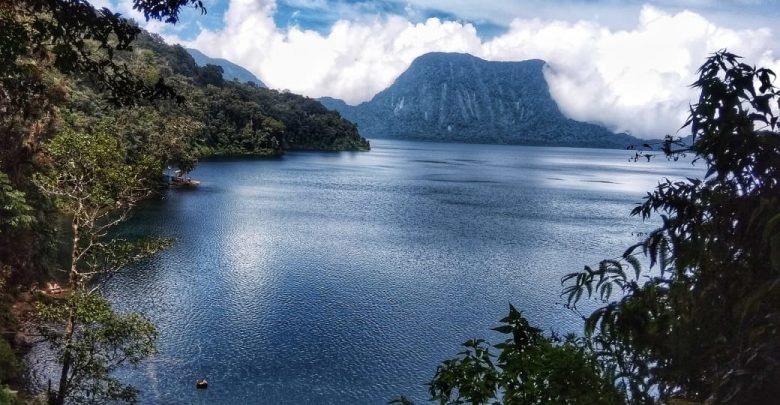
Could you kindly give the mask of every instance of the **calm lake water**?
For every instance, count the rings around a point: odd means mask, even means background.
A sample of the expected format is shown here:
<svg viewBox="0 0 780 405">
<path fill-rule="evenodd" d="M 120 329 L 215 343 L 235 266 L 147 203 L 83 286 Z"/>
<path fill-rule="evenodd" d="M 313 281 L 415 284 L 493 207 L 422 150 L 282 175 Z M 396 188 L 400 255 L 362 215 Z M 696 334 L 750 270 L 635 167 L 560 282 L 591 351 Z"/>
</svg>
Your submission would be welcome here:
<svg viewBox="0 0 780 405">
<path fill-rule="evenodd" d="M 382 404 L 403 394 L 420 402 L 427 399 L 426 386 L 440 361 L 454 356 L 468 338 L 485 337 L 498 342 L 499 336 L 489 331 L 506 313 L 510 301 L 538 326 L 563 332 L 581 331 L 581 321 L 562 306 L 560 276 L 617 255 L 653 226 L 628 215 L 635 203 L 663 177 L 700 176 L 702 167 L 665 161 L 628 163 L 628 151 L 423 143 L 376 140 L 370 153 L 290 153 L 280 160 L 227 160 L 203 162 L 192 175 L 203 183 L 196 191 L 170 190 L 162 200 L 147 204 L 133 219 L 127 231 L 176 238 L 175 247 L 112 280 L 107 293 L 119 309 L 145 311 L 160 328 L 160 355 L 124 376 L 143 390 L 143 404 L 252 404 L 257 403 Z M 197 392 L 194 379 L 207 376 L 210 389 Z"/>
</svg>

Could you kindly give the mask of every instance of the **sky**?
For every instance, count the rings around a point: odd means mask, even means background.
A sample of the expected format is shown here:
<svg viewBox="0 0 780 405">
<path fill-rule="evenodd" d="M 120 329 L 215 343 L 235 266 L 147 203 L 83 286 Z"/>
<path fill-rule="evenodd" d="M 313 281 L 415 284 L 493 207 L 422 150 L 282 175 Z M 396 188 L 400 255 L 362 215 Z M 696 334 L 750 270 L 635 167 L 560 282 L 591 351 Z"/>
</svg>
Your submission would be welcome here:
<svg viewBox="0 0 780 405">
<path fill-rule="evenodd" d="M 353 105 L 367 100 L 390 85 L 418 56 L 435 51 L 469 53 L 487 60 L 504 61 L 543 59 L 548 63 L 544 73 L 552 95 L 564 114 L 574 119 L 602 124 L 615 131 L 628 131 L 640 137 L 655 138 L 677 131 L 685 120 L 690 102 L 695 102 L 696 92 L 688 86 L 695 80 L 696 70 L 710 53 L 724 48 L 744 57 L 746 63 L 780 70 L 780 0 L 499 0 L 495 1 L 437 0 L 205 0 L 206 15 L 188 8 L 177 25 L 149 22 L 132 9 L 132 0 L 89 0 L 97 6 L 105 6 L 139 21 L 148 30 L 161 34 L 167 42 L 195 48 L 212 57 L 225 58 L 248 69 L 271 88 L 285 89 L 311 97 L 335 96 Z"/>
</svg>

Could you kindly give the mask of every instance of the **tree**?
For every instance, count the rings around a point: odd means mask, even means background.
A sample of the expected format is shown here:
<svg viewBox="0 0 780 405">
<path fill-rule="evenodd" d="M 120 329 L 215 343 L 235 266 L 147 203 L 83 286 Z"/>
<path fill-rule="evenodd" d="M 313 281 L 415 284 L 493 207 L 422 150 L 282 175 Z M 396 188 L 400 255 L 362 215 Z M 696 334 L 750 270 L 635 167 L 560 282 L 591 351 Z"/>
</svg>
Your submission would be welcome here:
<svg viewBox="0 0 780 405">
<path fill-rule="evenodd" d="M 16 357 L 11 347 L 4 337 L 0 337 L 0 388 L 5 383 L 18 378 L 21 374 L 22 370 L 22 366 Z"/>
<path fill-rule="evenodd" d="M 152 88 L 136 79 L 122 66 L 114 63 L 114 51 L 130 49 L 132 43 L 142 30 L 107 8 L 97 9 L 87 0 L 22 0 L 13 2 L 3 2 L 0 6 L 0 16 L 4 24 L 1 34 L 16 41 L 0 46 L 0 59 L 9 62 L 8 67 L 13 69 L 20 59 L 40 53 L 48 53 L 56 69 L 63 73 L 91 75 L 108 90 L 112 91 L 116 103 L 131 103 L 140 97 L 159 96 L 161 92 L 169 92 L 161 81 Z M 148 19 L 163 20 L 168 23 L 178 23 L 180 9 L 189 5 L 205 13 L 206 9 L 201 0 L 133 0 L 133 8 L 142 13 Z"/>
<path fill-rule="evenodd" d="M 212 85 L 218 87 L 223 86 L 225 82 L 223 76 L 224 71 L 221 66 L 210 64 L 208 64 L 198 69 L 196 78 L 196 82 L 200 85 L 204 86 L 208 85 Z"/>
<path fill-rule="evenodd" d="M 78 132 L 65 128 L 44 147 L 49 163 L 47 172 L 36 175 L 35 180 L 44 192 L 55 199 L 61 211 L 71 217 L 70 265 L 66 271 L 71 294 L 66 300 L 49 305 L 41 306 L 39 327 L 43 336 L 57 351 L 62 365 L 57 392 L 52 395 L 52 403 L 60 405 L 70 398 L 104 398 L 128 400 L 132 398 L 133 389 L 120 386 L 108 376 L 110 371 L 126 359 L 136 362 L 153 350 L 154 327 L 136 315 L 121 316 L 112 313 L 106 301 L 94 295 L 103 280 L 123 267 L 155 253 L 166 246 L 170 241 L 158 239 L 128 241 L 114 238 L 108 233 L 112 228 L 126 219 L 137 202 L 149 195 L 148 172 L 157 168 L 153 160 L 140 157 L 131 165 L 127 160 L 127 148 L 102 128 L 91 134 Z"/>
<path fill-rule="evenodd" d="M 546 336 L 537 328 L 531 326 L 521 313 L 510 305 L 508 316 L 501 320 L 502 325 L 493 329 L 510 337 L 494 347 L 500 351 L 498 355 L 494 354 L 483 339 L 473 339 L 464 343 L 465 350 L 457 358 L 445 361 L 439 366 L 429 388 L 431 399 L 443 404 L 460 404 L 467 403 L 480 404 L 497 403 L 520 404 L 606 404 L 621 404 L 622 397 L 612 384 L 610 377 L 602 372 L 594 354 L 588 351 L 581 338 L 573 336 L 560 337 L 556 335 Z M 410 404 L 409 399 L 401 398 L 391 403 Z"/>
<path fill-rule="evenodd" d="M 121 384 L 111 373 L 123 365 L 135 365 L 156 351 L 157 331 L 153 324 L 144 317 L 136 313 L 120 314 L 114 312 L 106 299 L 98 295 L 77 291 L 62 302 L 46 303 L 38 303 L 38 309 L 41 335 L 51 344 L 63 365 L 68 362 L 69 366 L 57 394 L 49 393 L 53 403 L 63 403 L 67 401 L 80 404 L 101 404 L 118 401 L 135 402 L 138 390 L 131 386 Z M 63 319 L 71 318 L 75 320 L 71 334 L 63 334 L 61 328 Z"/>
<path fill-rule="evenodd" d="M 11 184 L 8 178 L 4 173 L 0 172 L 0 234 L 16 229 L 27 227 L 35 220 L 33 210 L 26 200 L 25 193 L 15 189 Z"/>
<path fill-rule="evenodd" d="M 774 72 L 740 63 L 739 57 L 723 50 L 711 56 L 699 70 L 699 78 L 693 85 L 702 91 L 686 124 L 694 139 L 691 147 L 668 137 L 661 150 L 669 157 L 690 152 L 708 168 L 704 178 L 673 182 L 666 179 L 631 213 L 646 219 L 655 214 L 661 217 L 662 225 L 616 259 L 603 261 L 598 267 L 564 276 L 565 293 L 573 309 L 584 296 L 597 300 L 602 306 L 586 318 L 586 332 L 603 365 L 615 368 L 619 385 L 633 403 L 650 403 L 677 398 L 702 402 L 741 404 L 764 403 L 780 395 L 780 281 L 780 134 L 776 107 L 780 107 L 780 94 L 773 84 Z M 642 269 L 640 257 L 647 257 L 651 267 Z"/>
</svg>

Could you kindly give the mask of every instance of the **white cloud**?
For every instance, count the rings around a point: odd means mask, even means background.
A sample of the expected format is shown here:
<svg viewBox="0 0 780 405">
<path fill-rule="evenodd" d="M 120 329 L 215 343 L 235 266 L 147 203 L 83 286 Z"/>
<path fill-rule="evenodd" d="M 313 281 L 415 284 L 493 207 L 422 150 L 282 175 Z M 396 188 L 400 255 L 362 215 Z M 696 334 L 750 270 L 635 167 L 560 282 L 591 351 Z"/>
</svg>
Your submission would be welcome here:
<svg viewBox="0 0 780 405">
<path fill-rule="evenodd" d="M 229 59 L 251 70 L 271 87 L 290 90 L 313 97 L 332 96 L 354 103 L 366 100 L 389 85 L 418 56 L 431 51 L 467 52 L 491 60 L 518 60 L 538 58 L 548 61 L 549 65 L 546 75 L 553 96 L 566 114 L 576 119 L 603 123 L 616 130 L 629 130 L 641 136 L 659 136 L 677 129 L 684 118 L 693 93 L 687 86 L 694 80 L 695 70 L 709 53 L 725 47 L 744 56 L 750 63 L 780 67 L 780 60 L 772 53 L 773 39 L 770 29 L 735 30 L 718 25 L 699 14 L 686 11 L 673 13 L 646 6 L 635 14 L 636 20 L 631 28 L 617 30 L 596 21 L 572 21 L 549 19 L 513 19 L 507 33 L 488 41 L 481 40 L 472 24 L 456 21 L 443 21 L 435 18 L 413 25 L 405 17 L 397 16 L 336 22 L 327 35 L 295 27 L 279 28 L 273 21 L 274 0 L 232 0 L 225 16 L 225 27 L 217 31 L 204 30 L 198 37 L 185 44 L 199 49 L 211 56 Z"/>
<path fill-rule="evenodd" d="M 676 130 L 687 115 L 687 105 L 695 98 L 695 91 L 687 87 L 695 80 L 695 71 L 710 53 L 725 48 L 744 56 L 750 61 L 759 64 L 778 65 L 768 48 L 773 34 L 767 29 L 736 31 L 717 26 L 696 13 L 688 12 L 669 14 L 652 7 L 646 7 L 641 10 L 638 26 L 630 30 L 614 31 L 589 22 L 572 23 L 533 21 L 515 21 L 506 35 L 484 44 L 485 57 L 496 60 L 519 60 L 534 57 L 547 60 L 550 66 L 545 74 L 553 96 L 566 114 L 578 120 L 601 122 L 616 130 L 629 130 L 641 136 L 658 136 Z"/>
<path fill-rule="evenodd" d="M 366 100 L 389 85 L 416 57 L 433 49 L 457 52 L 478 52 L 481 44 L 474 27 L 457 22 L 443 22 L 437 19 L 430 19 L 424 23 L 413 24 L 398 15 L 359 23 L 342 20 L 335 23 L 329 34 L 325 35 L 298 27 L 283 29 L 276 27 L 272 18 L 275 3 L 249 0 L 233 0 L 225 18 L 225 28 L 219 32 L 205 30 L 194 40 L 186 45 L 198 48 L 211 56 L 222 57 L 240 64 L 257 74 L 264 82 L 273 87 L 284 88 L 315 97 L 331 95 L 353 102 Z"/>
</svg>

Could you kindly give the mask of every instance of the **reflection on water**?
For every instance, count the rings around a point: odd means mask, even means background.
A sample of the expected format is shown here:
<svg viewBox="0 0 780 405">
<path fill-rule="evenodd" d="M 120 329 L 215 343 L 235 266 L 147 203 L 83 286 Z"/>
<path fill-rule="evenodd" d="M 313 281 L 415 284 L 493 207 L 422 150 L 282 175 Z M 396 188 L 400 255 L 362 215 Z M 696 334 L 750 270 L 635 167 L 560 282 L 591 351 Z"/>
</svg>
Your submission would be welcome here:
<svg viewBox="0 0 780 405">
<path fill-rule="evenodd" d="M 203 185 L 195 191 L 170 191 L 162 201 L 150 203 L 132 220 L 127 232 L 149 232 L 176 238 L 176 247 L 112 280 L 108 292 L 119 308 L 146 311 L 160 328 L 160 354 L 138 370 L 123 375 L 143 389 L 145 404 L 349 403 L 383 403 L 402 394 L 417 400 L 427 399 L 424 384 L 432 377 L 436 364 L 458 352 L 460 343 L 470 338 L 492 336 L 489 330 L 506 312 L 510 301 L 538 325 L 563 332 L 580 330 L 579 320 L 560 306 L 560 275 L 619 254 L 637 238 L 631 234 L 652 227 L 627 215 L 635 203 L 663 177 L 699 176 L 700 169 L 681 162 L 629 163 L 627 151 L 375 141 L 369 153 L 291 153 L 280 160 L 222 160 L 202 163 L 193 174 Z M 196 392 L 194 380 L 206 375 L 210 389 Z"/>
</svg>

